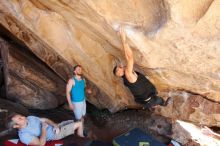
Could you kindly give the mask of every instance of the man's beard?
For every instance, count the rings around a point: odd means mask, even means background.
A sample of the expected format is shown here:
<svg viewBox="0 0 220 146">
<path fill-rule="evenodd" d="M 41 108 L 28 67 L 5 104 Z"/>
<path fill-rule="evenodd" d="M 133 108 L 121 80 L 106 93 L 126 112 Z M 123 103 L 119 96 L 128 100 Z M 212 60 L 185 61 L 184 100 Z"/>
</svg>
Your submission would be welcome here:
<svg viewBox="0 0 220 146">
<path fill-rule="evenodd" d="M 82 76 L 82 73 L 76 73 L 76 75 L 81 76 Z"/>
</svg>

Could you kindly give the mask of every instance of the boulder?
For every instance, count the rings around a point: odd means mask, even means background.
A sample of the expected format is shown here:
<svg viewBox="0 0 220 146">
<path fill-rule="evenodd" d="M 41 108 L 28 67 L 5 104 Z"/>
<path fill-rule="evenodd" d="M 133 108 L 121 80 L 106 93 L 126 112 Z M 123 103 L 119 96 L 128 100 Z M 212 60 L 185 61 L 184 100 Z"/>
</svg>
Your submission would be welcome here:
<svg viewBox="0 0 220 146">
<path fill-rule="evenodd" d="M 84 74 L 93 88 L 94 92 L 93 96 L 88 96 L 88 101 L 100 108 L 107 108 L 112 112 L 116 112 L 127 107 L 136 107 L 137 105 L 128 89 L 124 87 L 122 81 L 112 74 L 112 69 L 118 61 L 125 62 L 125 60 L 120 40 L 117 34 L 118 26 L 123 24 L 128 38 L 128 42 L 134 53 L 135 69 L 145 74 L 155 85 L 160 93 L 163 97 L 171 95 L 174 99 L 173 110 L 170 114 L 165 111 L 169 111 L 169 107 L 157 111 L 159 114 L 203 124 L 219 126 L 220 78 L 220 26 L 220 21 L 219 0 L 206 0 L 194 1 L 186 0 L 182 1 L 170 0 L 141 0 L 137 1 L 133 0 L 129 0 L 125 2 L 121 0 L 114 1 L 110 0 L 89 0 L 85 1 L 71 0 L 43 0 L 33 1 L 20 0 L 14 1 L 2 0 L 0 7 L 0 25 L 9 32 L 17 39 L 27 46 L 30 51 L 58 76 L 61 80 L 66 81 L 69 76 L 74 65 L 77 64 L 82 64 Z M 53 97 L 51 91 L 41 91 L 39 99 L 46 104 L 46 100 Z M 46 92 L 48 93 L 45 101 L 41 96 Z M 215 107 L 215 111 L 206 110 Z M 176 91 L 177 95 L 169 94 Z M 177 104 L 182 106 L 179 110 Z M 181 94 L 187 94 L 187 98 Z M 60 99 L 55 102 L 60 103 Z"/>
</svg>

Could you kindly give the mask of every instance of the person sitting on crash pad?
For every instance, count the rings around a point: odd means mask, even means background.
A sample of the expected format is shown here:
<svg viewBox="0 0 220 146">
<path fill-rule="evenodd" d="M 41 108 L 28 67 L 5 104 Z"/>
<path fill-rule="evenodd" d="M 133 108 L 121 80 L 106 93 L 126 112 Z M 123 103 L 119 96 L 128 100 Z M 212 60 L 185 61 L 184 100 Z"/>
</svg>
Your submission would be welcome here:
<svg viewBox="0 0 220 146">
<path fill-rule="evenodd" d="M 77 130 L 77 135 L 81 137 L 84 137 L 83 132 L 82 123 L 81 121 L 75 122 L 72 120 L 64 121 L 59 124 L 54 123 L 52 120 L 45 118 L 41 118 L 34 116 L 30 116 L 26 117 L 22 115 L 14 113 L 15 114 L 11 114 L 8 118 L 8 128 L 14 128 L 18 130 L 18 135 L 21 142 L 27 145 L 35 145 L 44 146 L 47 140 L 48 141 L 55 140 L 59 140 L 63 138 L 72 134 L 74 134 L 75 130 Z"/>
<path fill-rule="evenodd" d="M 127 86 L 133 95 L 135 99 L 136 102 L 143 105 L 144 107 L 150 110 L 154 107 L 158 105 L 162 106 L 166 106 L 171 99 L 171 97 L 168 97 L 166 101 L 162 98 L 158 96 L 157 95 L 157 91 L 154 85 L 142 74 L 133 70 L 134 63 L 133 54 L 133 53 L 130 47 L 126 41 L 126 36 L 124 30 L 124 29 L 121 25 L 120 30 L 120 37 L 122 42 L 123 50 L 124 48 L 125 57 L 127 62 L 127 66 L 122 66 L 122 64 L 118 65 L 115 66 L 113 70 L 114 75 L 118 76 L 116 77 L 121 77 L 123 80 L 124 85 Z"/>
</svg>

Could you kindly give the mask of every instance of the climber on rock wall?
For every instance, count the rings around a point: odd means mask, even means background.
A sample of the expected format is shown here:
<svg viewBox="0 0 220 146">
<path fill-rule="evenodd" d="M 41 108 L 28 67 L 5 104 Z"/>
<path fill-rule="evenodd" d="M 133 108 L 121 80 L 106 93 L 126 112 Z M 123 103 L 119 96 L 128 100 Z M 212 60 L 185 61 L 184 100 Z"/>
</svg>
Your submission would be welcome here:
<svg viewBox="0 0 220 146">
<path fill-rule="evenodd" d="M 124 50 L 125 56 L 127 62 L 127 66 L 123 66 L 122 64 L 118 65 L 115 66 L 113 70 L 114 75 L 115 75 L 122 78 L 125 86 L 129 88 L 134 97 L 136 102 L 143 105 L 143 108 L 151 110 L 158 105 L 162 106 L 166 106 L 171 100 L 171 97 L 168 97 L 166 101 L 162 98 L 158 96 L 157 95 L 157 91 L 154 85 L 142 74 L 138 72 L 134 71 L 133 67 L 134 65 L 133 53 L 130 47 L 126 41 L 126 35 L 124 31 L 124 28 L 121 26 L 119 31 L 122 44 Z"/>
</svg>

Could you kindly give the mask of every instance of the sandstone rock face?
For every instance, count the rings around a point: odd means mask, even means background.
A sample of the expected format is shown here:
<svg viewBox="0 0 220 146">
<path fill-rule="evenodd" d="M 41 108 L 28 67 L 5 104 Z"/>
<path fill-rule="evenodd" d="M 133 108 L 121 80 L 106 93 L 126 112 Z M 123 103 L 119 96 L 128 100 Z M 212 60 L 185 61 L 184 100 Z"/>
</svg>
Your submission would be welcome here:
<svg viewBox="0 0 220 146">
<path fill-rule="evenodd" d="M 101 108 L 107 108 L 113 112 L 120 110 L 127 106 L 131 107 L 136 105 L 129 91 L 125 88 L 120 80 L 113 76 L 112 70 L 118 59 L 124 62 L 123 52 L 119 38 L 116 32 L 118 25 L 123 24 L 125 27 L 128 39 L 134 53 L 136 69 L 145 73 L 158 89 L 160 94 L 166 96 L 171 94 L 174 98 L 172 116 L 165 112 L 171 107 L 156 111 L 160 114 L 174 118 L 179 118 L 200 123 L 219 126 L 220 78 L 220 10 L 220 0 L 202 0 L 198 1 L 184 0 L 138 0 L 140 1 L 130 0 L 126 1 L 126 3 L 122 0 L 89 0 L 85 1 L 71 0 L 43 0 L 33 1 L 19 0 L 15 1 L 9 0 L 2 0 L 0 7 L 0 24 L 9 31 L 17 38 L 27 45 L 31 52 L 40 59 L 62 79 L 66 80 L 71 71 L 72 67 L 77 63 L 82 65 L 85 76 L 90 82 L 96 93 L 87 99 L 93 104 Z M 215 110 L 207 110 L 207 104 L 210 109 L 214 106 Z M 190 94 L 186 99 L 184 93 Z M 178 105 L 184 106 L 178 110 Z M 172 92 L 178 92 L 178 94 L 173 95 Z M 207 118 L 209 120 L 199 120 Z"/>
<path fill-rule="evenodd" d="M 162 107 L 158 108 L 155 112 L 164 116 L 169 117 L 175 120 L 176 119 L 181 119 L 188 122 L 193 121 L 195 124 L 200 125 L 212 125 L 219 126 L 220 124 L 220 107 L 219 103 L 213 102 L 202 97 L 198 95 L 193 95 L 189 93 L 185 92 L 177 92 L 171 91 L 173 92 L 169 92 L 169 95 L 163 95 L 166 96 L 172 96 L 173 98 L 172 104 L 170 104 L 165 108 Z"/>
</svg>

